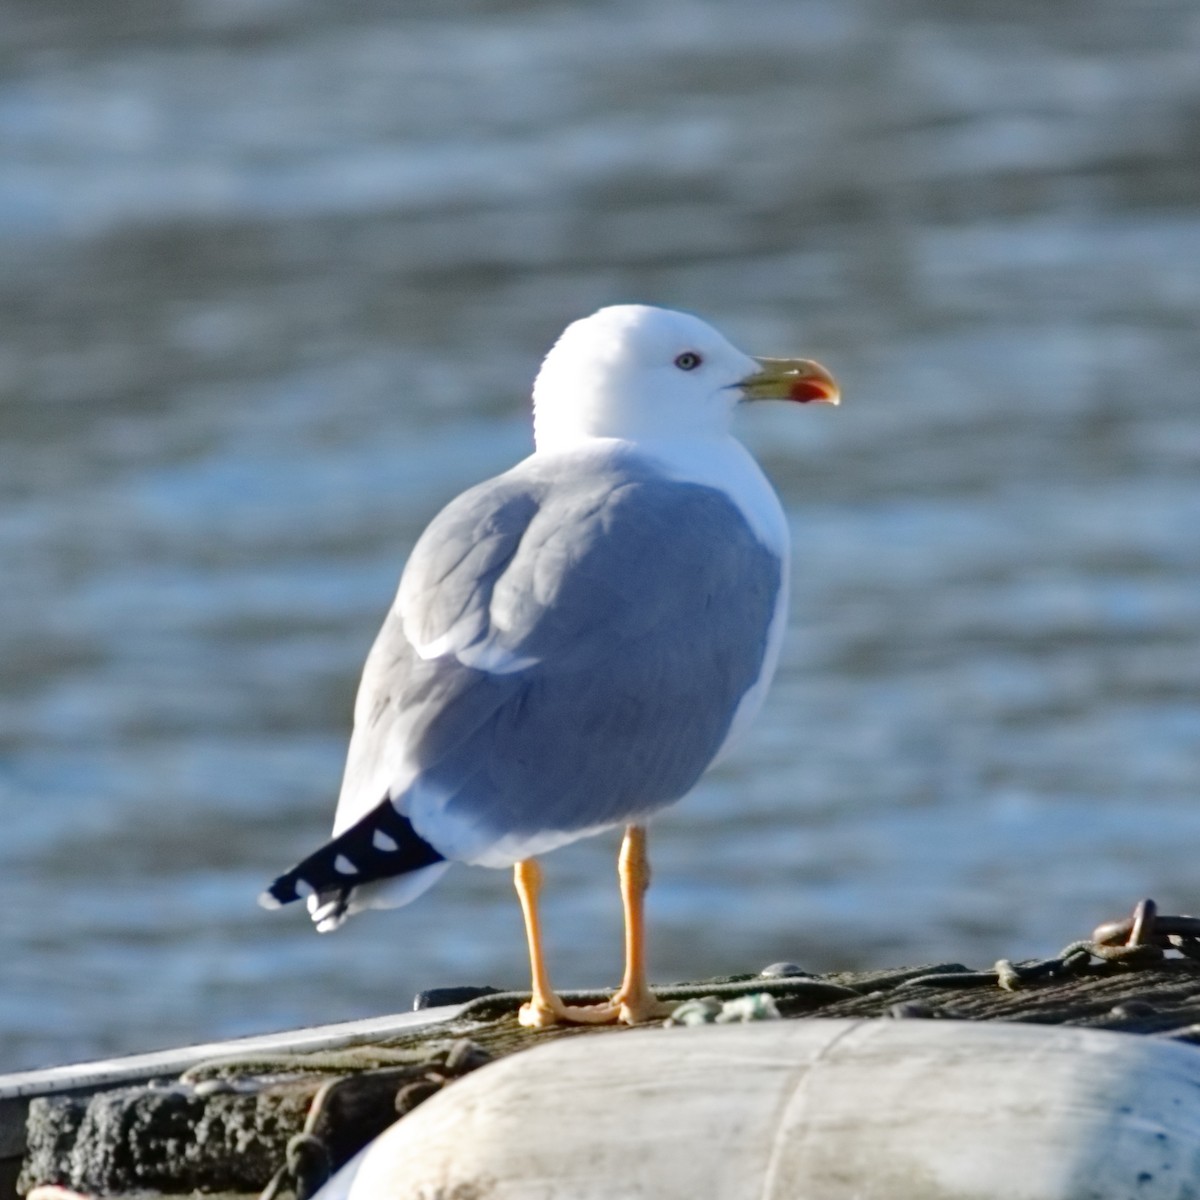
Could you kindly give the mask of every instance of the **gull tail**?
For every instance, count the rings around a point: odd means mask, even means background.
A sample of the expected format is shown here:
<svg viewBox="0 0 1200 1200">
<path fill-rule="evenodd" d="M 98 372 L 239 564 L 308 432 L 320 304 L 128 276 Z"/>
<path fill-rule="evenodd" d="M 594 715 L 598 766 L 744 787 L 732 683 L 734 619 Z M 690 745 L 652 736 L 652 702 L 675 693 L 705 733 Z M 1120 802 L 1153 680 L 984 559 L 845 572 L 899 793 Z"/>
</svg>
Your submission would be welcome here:
<svg viewBox="0 0 1200 1200">
<path fill-rule="evenodd" d="M 305 898 L 311 916 L 319 932 L 334 930 L 351 913 L 366 907 L 392 907 L 404 904 L 433 884 L 449 865 L 441 854 L 417 834 L 408 819 L 397 812 L 390 801 L 384 801 L 366 816 L 279 877 L 258 897 L 261 907 L 273 909 Z"/>
</svg>

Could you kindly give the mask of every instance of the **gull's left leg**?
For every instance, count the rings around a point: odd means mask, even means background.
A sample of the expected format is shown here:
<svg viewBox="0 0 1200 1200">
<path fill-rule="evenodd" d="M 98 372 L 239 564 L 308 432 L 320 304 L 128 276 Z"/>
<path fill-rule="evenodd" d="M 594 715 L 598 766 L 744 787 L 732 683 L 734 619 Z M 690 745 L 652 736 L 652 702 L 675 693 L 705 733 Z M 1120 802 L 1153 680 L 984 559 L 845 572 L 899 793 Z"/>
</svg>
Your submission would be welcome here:
<svg viewBox="0 0 1200 1200">
<path fill-rule="evenodd" d="M 646 979 L 645 958 L 644 898 L 652 877 L 646 849 L 646 831 L 643 826 L 629 825 L 626 830 L 619 858 L 618 869 L 625 921 L 626 963 L 623 983 L 612 999 L 612 1004 L 620 1009 L 620 1020 L 628 1025 L 669 1016 L 674 1006 L 659 1001 L 652 992 Z"/>
</svg>

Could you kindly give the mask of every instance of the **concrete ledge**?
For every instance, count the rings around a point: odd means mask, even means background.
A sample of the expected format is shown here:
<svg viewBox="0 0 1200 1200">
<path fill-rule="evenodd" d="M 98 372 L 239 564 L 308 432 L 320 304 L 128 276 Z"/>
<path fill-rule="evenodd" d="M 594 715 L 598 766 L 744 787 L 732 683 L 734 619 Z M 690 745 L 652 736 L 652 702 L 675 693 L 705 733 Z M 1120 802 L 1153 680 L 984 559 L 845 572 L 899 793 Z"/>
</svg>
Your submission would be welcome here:
<svg viewBox="0 0 1200 1200">
<path fill-rule="evenodd" d="M 406 1035 L 454 1018 L 464 1005 L 454 1005 L 400 1014 L 171 1049 L 150 1053 L 0 1076 L 0 1198 L 13 1195 L 12 1184 L 25 1151 L 27 1110 L 32 1099 L 50 1096 L 88 1096 L 106 1088 L 124 1087 L 175 1077 L 199 1063 L 214 1059 L 265 1056 L 335 1050 Z"/>
</svg>

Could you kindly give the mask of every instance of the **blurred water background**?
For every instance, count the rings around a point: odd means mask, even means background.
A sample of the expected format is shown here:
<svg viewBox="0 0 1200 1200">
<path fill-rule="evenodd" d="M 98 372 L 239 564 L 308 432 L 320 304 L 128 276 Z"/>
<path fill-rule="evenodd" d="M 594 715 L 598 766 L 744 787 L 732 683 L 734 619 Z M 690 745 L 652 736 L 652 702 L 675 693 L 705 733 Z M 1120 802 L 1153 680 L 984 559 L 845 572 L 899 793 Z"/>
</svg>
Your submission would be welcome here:
<svg viewBox="0 0 1200 1200">
<path fill-rule="evenodd" d="M 527 391 L 540 357 L 566 322 L 608 302 L 640 300 L 698 311 L 751 352 L 818 356 L 843 380 L 842 410 L 756 409 L 740 425 L 786 499 L 796 545 L 792 634 L 770 704 L 746 745 L 653 831 L 652 974 L 665 980 L 755 969 L 784 957 L 817 969 L 1046 954 L 1149 893 L 1171 912 L 1199 909 L 1200 616 L 1200 10 L 1192 3 L 1085 0 L 990 5 L 939 0 L 438 1 L 397 6 L 377 0 L 4 0 L 0 112 L 0 1070 L 403 1009 L 417 988 L 454 983 L 525 984 L 524 945 L 507 872 L 457 870 L 416 905 L 318 938 L 298 911 L 266 915 L 253 904 L 261 885 L 323 839 L 331 819 L 358 672 L 415 536 L 442 503 L 529 449 Z M 565 849 L 547 862 L 551 963 L 562 986 L 615 981 L 620 938 L 612 836 Z"/>
</svg>

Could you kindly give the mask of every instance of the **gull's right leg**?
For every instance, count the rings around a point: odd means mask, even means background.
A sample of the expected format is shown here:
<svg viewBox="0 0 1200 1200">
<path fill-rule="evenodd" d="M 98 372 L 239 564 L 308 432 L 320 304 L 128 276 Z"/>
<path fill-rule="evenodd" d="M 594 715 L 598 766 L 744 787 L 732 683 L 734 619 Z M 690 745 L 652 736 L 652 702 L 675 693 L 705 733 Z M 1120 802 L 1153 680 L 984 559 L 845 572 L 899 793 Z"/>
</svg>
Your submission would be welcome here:
<svg viewBox="0 0 1200 1200">
<path fill-rule="evenodd" d="M 543 1028 L 559 1024 L 609 1024 L 618 1021 L 621 1010 L 620 1002 L 584 1007 L 565 1005 L 555 993 L 550 984 L 542 950 L 541 930 L 537 903 L 542 881 L 541 867 L 534 858 L 516 863 L 514 869 L 514 881 L 523 912 L 531 965 L 532 983 L 532 999 L 520 1008 L 519 1023 L 526 1027 Z"/>
</svg>

